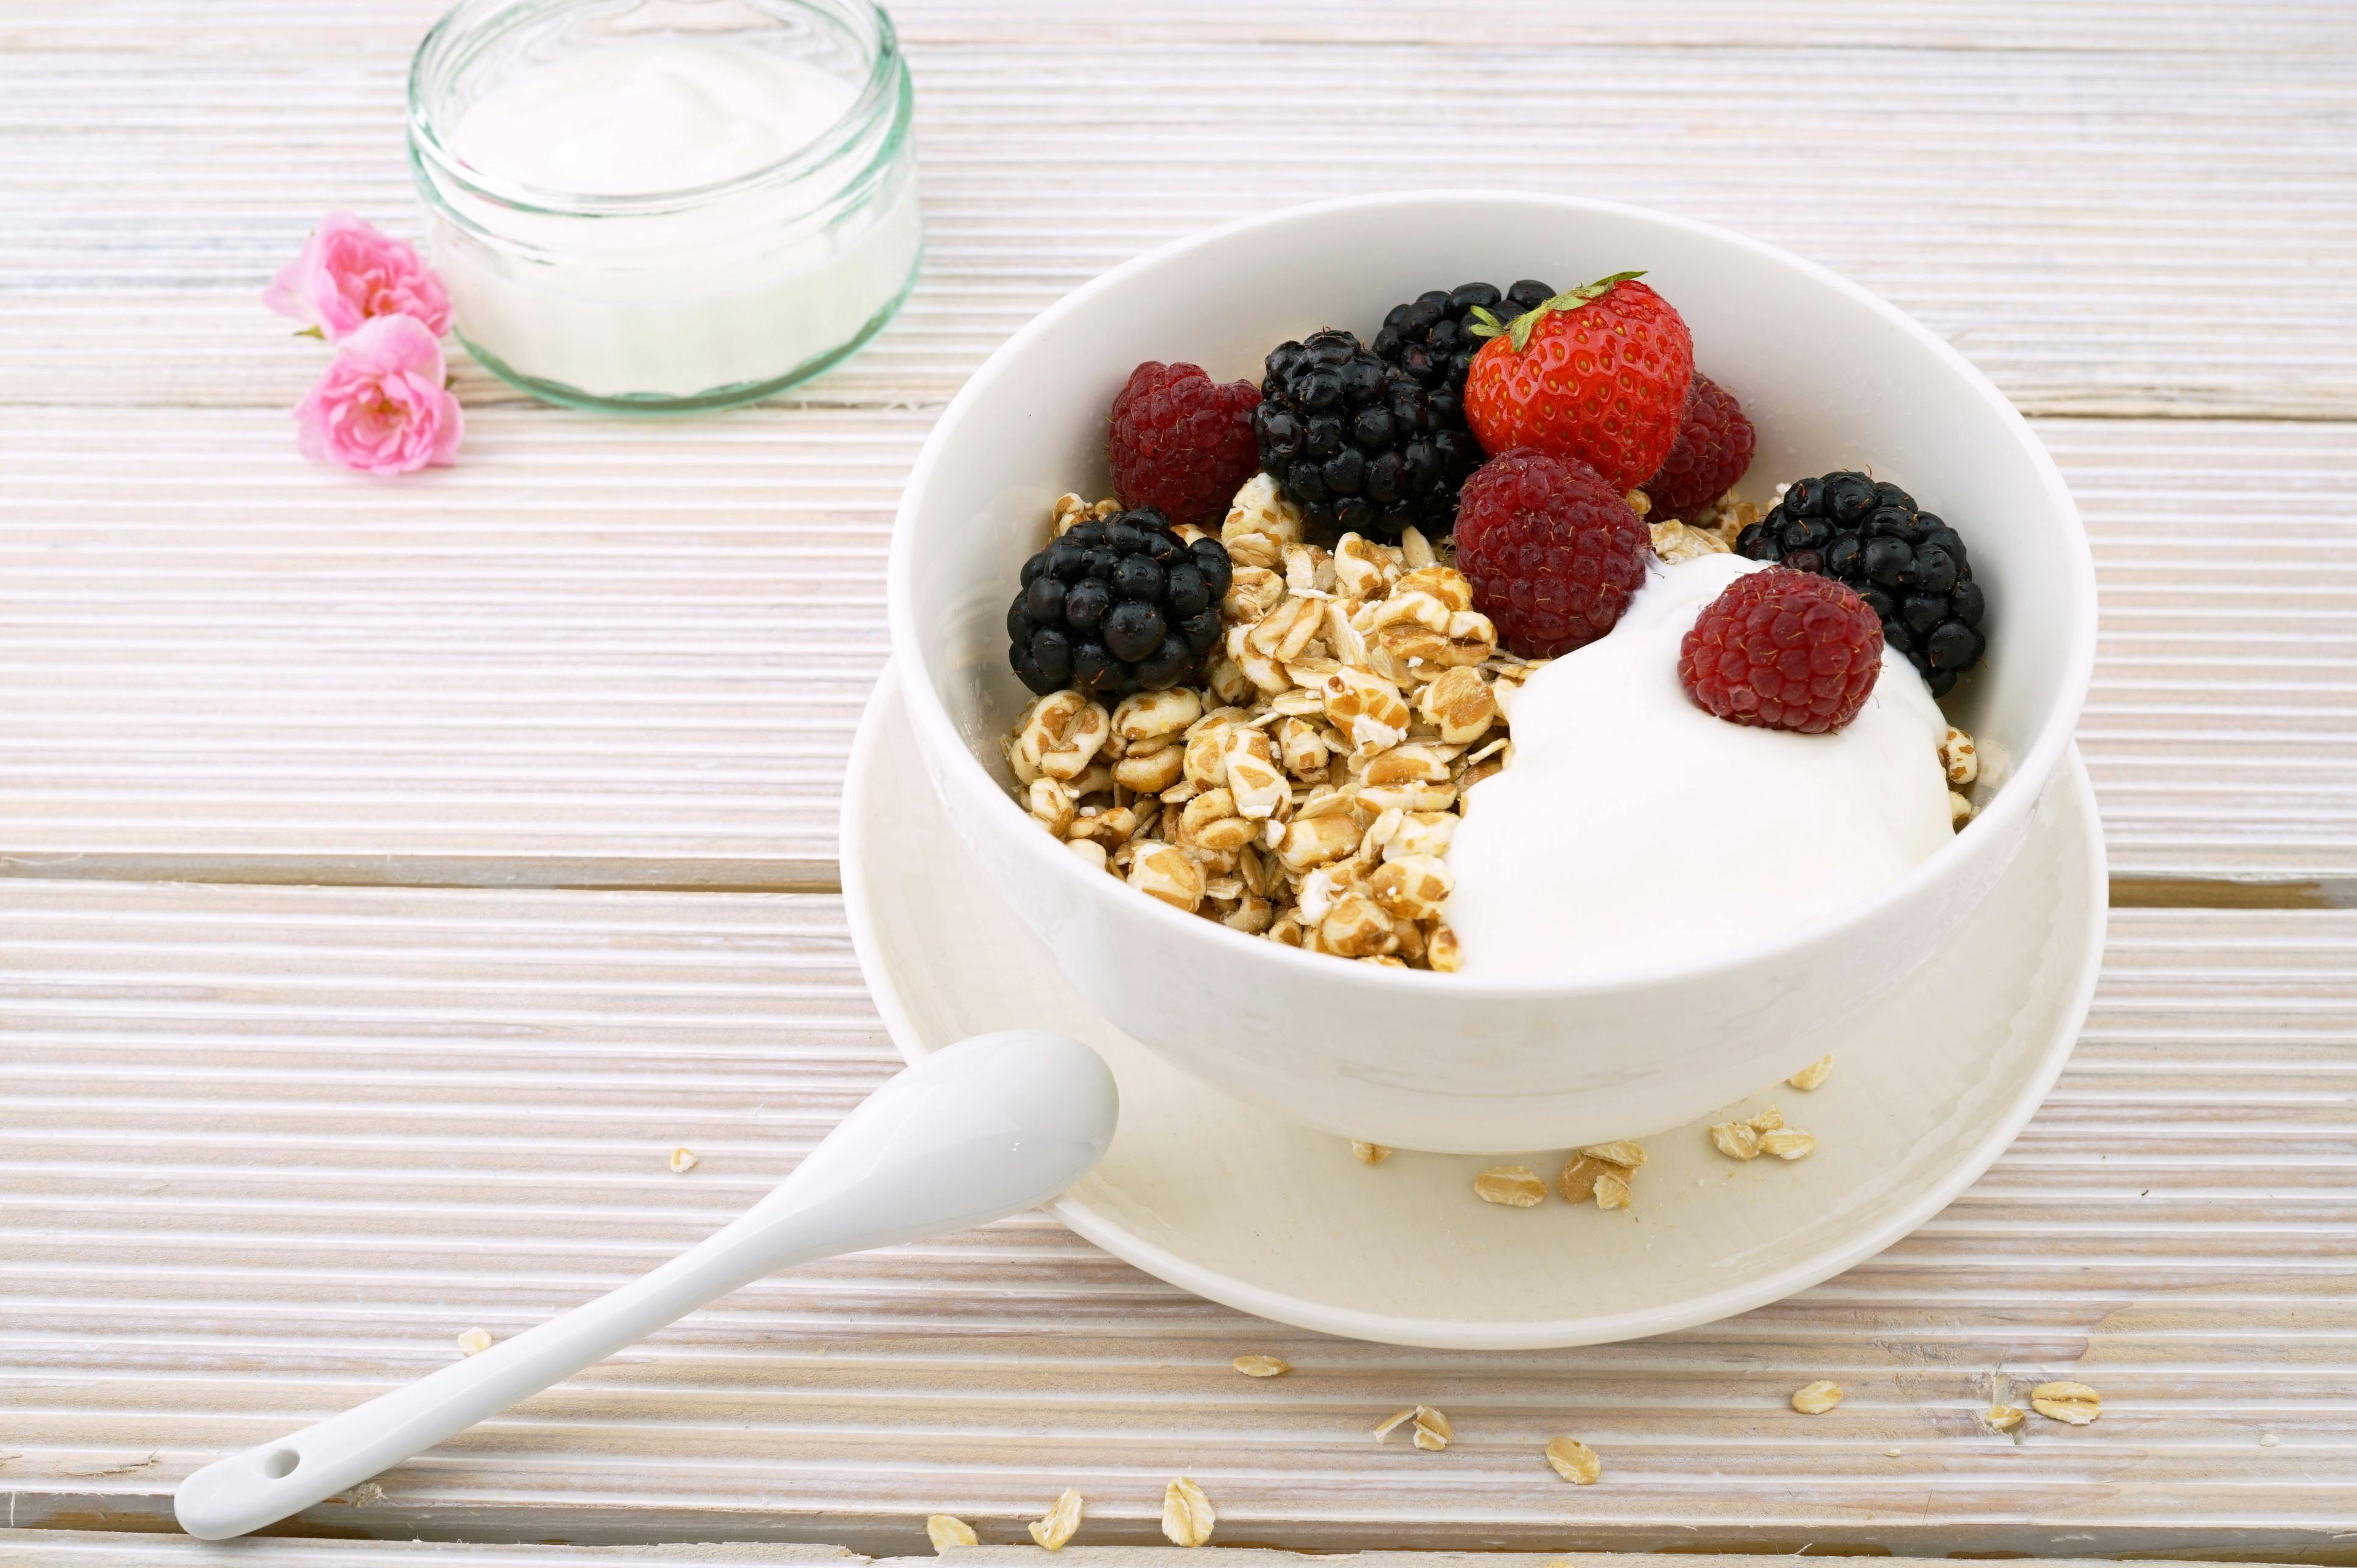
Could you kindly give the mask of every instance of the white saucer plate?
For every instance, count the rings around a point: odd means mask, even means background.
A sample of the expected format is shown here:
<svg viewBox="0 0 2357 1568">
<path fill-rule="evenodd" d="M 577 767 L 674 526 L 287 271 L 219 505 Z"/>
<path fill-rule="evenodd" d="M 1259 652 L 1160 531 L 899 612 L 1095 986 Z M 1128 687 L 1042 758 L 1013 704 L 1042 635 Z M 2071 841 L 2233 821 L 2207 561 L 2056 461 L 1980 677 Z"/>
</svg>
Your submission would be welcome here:
<svg viewBox="0 0 2357 1568">
<path fill-rule="evenodd" d="M 1277 1321 L 1354 1338 L 1448 1348 L 1534 1348 L 1613 1342 L 1706 1323 L 1790 1295 L 1867 1259 L 1922 1224 L 1977 1177 L 2014 1138 L 2057 1077 L 2087 1013 L 2104 945 L 2107 883 L 2093 793 L 2076 753 L 2040 806 L 2029 842 L 1991 896 L 1931 966 L 1831 1042 L 1836 1066 L 1813 1093 L 1777 1084 L 1691 1125 L 1651 1135 L 1627 1211 L 1549 1200 L 1529 1210 L 1488 1205 L 1472 1194 L 1476 1172 L 1516 1158 L 1398 1153 L 1380 1166 L 1360 1164 L 1345 1142 L 1291 1124 L 1201 1085 L 1113 1028 L 1067 983 L 959 841 L 930 784 L 889 670 L 864 714 L 845 782 L 841 856 L 847 918 L 863 971 L 895 1046 L 911 1061 L 974 1034 L 1020 1026 L 1056 1029 L 1090 1043 L 1113 1067 L 1122 1095 L 1120 1132 L 1103 1165 L 1052 1208 L 1063 1223 L 1123 1261 L 1202 1296 Z M 1806 1159 L 1733 1162 L 1712 1149 L 1706 1125 L 1772 1104 L 1818 1141 Z M 1535 1151 L 1520 1161 L 1551 1178 L 1563 1151 Z"/>
</svg>

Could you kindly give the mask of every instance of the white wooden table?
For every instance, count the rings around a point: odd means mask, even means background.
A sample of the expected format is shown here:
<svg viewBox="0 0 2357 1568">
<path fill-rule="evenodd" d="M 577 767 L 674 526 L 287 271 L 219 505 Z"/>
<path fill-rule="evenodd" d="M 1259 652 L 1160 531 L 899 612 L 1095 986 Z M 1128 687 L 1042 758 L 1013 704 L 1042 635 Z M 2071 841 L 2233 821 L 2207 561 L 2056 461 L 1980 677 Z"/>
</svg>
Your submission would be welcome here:
<svg viewBox="0 0 2357 1568">
<path fill-rule="evenodd" d="M 1804 1296 L 1710 1328 L 1608 1349 L 1505 1356 L 1385 1350 L 1265 1326 L 1157 1284 L 1039 1219 L 765 1282 L 289 1529 L 484 1543 L 760 1540 L 920 1551 L 924 1513 L 954 1510 L 1005 1543 L 1067 1485 L 1091 1499 L 1084 1543 L 1152 1542 L 1165 1479 L 1191 1474 L 1220 1505 L 1223 1542 L 1283 1546 L 2236 1555 L 2346 1562 L 2357 1524 L 2357 14 L 2342 4 L 2062 0 L 1604 5 L 900 4 L 917 80 L 931 259 L 909 308 L 860 360 L 778 404 L 684 424 L 608 423 L 529 405 L 465 366 L 471 437 L 457 469 L 382 484 L 303 465 L 285 413 L 319 363 L 255 297 L 311 221 L 340 206 L 414 233 L 399 130 L 402 72 L 432 0 L 7 0 L 0 7 L 0 1552 L 97 1565 L 123 1545 L 61 1530 L 159 1530 L 188 1469 L 445 1362 L 464 1327 L 509 1333 L 641 1270 L 734 1213 L 894 1063 L 847 950 L 832 865 L 838 768 L 883 653 L 881 554 L 899 482 L 940 404 L 1006 331 L 1106 264 L 1210 222 L 1318 195 L 1452 181 L 1600 193 L 1726 222 L 1846 271 L 1950 336 L 2034 417 L 2095 534 L 2106 625 L 2084 732 L 2117 875 L 2112 952 L 2086 1036 L 2049 1107 L 1986 1179 L 1915 1238 Z M 1975 1419 L 1997 1372 L 2083 1377 L 2106 1396 L 2098 1425 L 1992 1436 Z M 1462 1436 L 1442 1455 L 1371 1444 L 1372 1421 L 1418 1399 L 1448 1409 Z M 1603 1485 L 1562 1486 L 1536 1445 L 1570 1429 L 1606 1454 Z M 1796 1418 L 1783 1398 L 1821 1375 L 1853 1391 L 1832 1416 Z M 1226 1369 L 1250 1349 L 1300 1369 L 1270 1384 Z M 325 1546 L 288 1563 L 393 1560 Z"/>
</svg>

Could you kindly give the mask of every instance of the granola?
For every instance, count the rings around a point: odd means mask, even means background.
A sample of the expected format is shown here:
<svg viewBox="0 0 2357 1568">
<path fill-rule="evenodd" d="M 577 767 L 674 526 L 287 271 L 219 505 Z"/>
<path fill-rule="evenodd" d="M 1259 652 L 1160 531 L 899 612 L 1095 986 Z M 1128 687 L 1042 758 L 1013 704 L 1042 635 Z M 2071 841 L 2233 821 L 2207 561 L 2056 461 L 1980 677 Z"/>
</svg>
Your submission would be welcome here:
<svg viewBox="0 0 2357 1568">
<path fill-rule="evenodd" d="M 978 1536 L 972 1527 L 960 1518 L 944 1514 L 935 1514 L 928 1517 L 926 1526 L 928 1539 L 936 1553 L 944 1553 L 954 1548 L 978 1545 Z"/>
<path fill-rule="evenodd" d="M 1433 1451 L 1444 1449 L 1453 1438 L 1453 1430 L 1446 1415 L 1435 1408 L 1418 1404 L 1398 1412 L 1373 1429 L 1377 1442 L 1383 1442 L 1391 1432 L 1405 1423 L 1409 1423 L 1414 1444 L 1416 1448 Z"/>
<path fill-rule="evenodd" d="M 1846 1391 L 1837 1383 L 1828 1380 L 1819 1380 L 1804 1385 L 1793 1392 L 1790 1399 L 1791 1408 L 1801 1413 L 1813 1415 L 1828 1412 L 1838 1405 L 1846 1396 Z"/>
<path fill-rule="evenodd" d="M 1535 1207 L 1544 1200 L 1547 1187 L 1534 1171 L 1522 1165 L 1490 1168 L 1480 1173 L 1473 1183 L 1475 1193 L 1486 1202 L 1519 1208 Z"/>
<path fill-rule="evenodd" d="M 1264 474 L 1244 484 L 1220 531 L 1233 573 L 1220 607 L 1224 639 L 1205 667 L 1204 685 L 1132 694 L 1109 711 L 1074 690 L 1039 698 L 1025 710 L 1003 747 L 1023 809 L 1088 863 L 1175 908 L 1305 950 L 1423 969 L 1455 969 L 1459 949 L 1441 916 L 1453 885 L 1444 858 L 1469 789 L 1511 758 L 1509 734 L 1496 685 L 1525 680 L 1536 664 L 1500 652 L 1494 626 L 1471 607 L 1471 586 L 1412 529 L 1396 546 L 1344 532 L 1330 549 L 1308 542 L 1303 517 Z M 1119 511 L 1118 503 L 1063 496 L 1051 510 L 1053 532 Z"/>
<path fill-rule="evenodd" d="M 1787 1127 L 1780 1109 L 1771 1105 L 1749 1118 L 1710 1125 L 1708 1134 L 1717 1151 L 1733 1160 L 1749 1161 L 1765 1154 L 1788 1161 L 1801 1159 L 1813 1151 L 1816 1143 L 1810 1133 Z M 1830 1057 L 1792 1079 L 1796 1087 L 1813 1088 L 1814 1084 L 1802 1085 L 1798 1080 L 1821 1068 L 1830 1071 Z M 1815 1081 L 1823 1082 L 1822 1073 Z"/>
<path fill-rule="evenodd" d="M 1085 864 L 1178 909 L 1289 947 L 1364 962 L 1448 972 L 1461 966 L 1461 944 L 1445 917 L 1455 885 L 1447 854 L 1473 786 L 1512 763 L 1512 736 L 1501 695 L 1546 664 L 1503 651 L 1493 622 L 1474 608 L 1471 584 L 1412 527 L 1393 545 L 1345 532 L 1329 548 L 1312 541 L 1302 511 L 1263 473 L 1239 489 L 1218 533 L 1232 570 L 1218 607 L 1222 633 L 1197 684 L 1133 693 L 1110 708 L 1068 688 L 1032 701 L 1002 744 L 1019 805 Z M 1652 521 L 1655 551 L 1666 562 L 1723 553 L 1760 512 L 1730 493 L 1693 519 Z M 1050 508 L 1050 534 L 1120 513 L 1119 502 L 1065 494 Z M 1977 777 L 1973 737 L 1951 727 L 1941 746 L 1941 765 L 1953 789 Z M 1953 794 L 1952 822 L 1960 830 L 1973 814 L 1969 799 Z"/>
<path fill-rule="evenodd" d="M 1161 1525 L 1166 1538 L 1179 1547 L 1199 1547 L 1209 1543 L 1216 1524 L 1216 1511 L 1199 1484 L 1185 1477 L 1174 1477 L 1166 1487 Z"/>
<path fill-rule="evenodd" d="M 1549 1465 L 1564 1479 L 1577 1485 L 1594 1484 L 1600 1477 L 1602 1466 L 1600 1457 L 1587 1444 L 1566 1435 L 1554 1437 L 1546 1445 L 1544 1453 Z"/>
<path fill-rule="evenodd" d="M 1557 1190 L 1566 1202 L 1579 1203 L 1592 1199 L 1599 1209 L 1629 1208 L 1633 1199 L 1632 1183 L 1635 1171 L 1644 1164 L 1647 1156 L 1641 1145 L 1628 1139 L 1578 1148 L 1557 1175 Z"/>
<path fill-rule="evenodd" d="M 1830 1075 L 1835 1062 L 1834 1055 L 1828 1054 L 1822 1057 L 1786 1080 L 1790 1087 L 1804 1091 L 1813 1091 L 1821 1087 Z"/>
<path fill-rule="evenodd" d="M 1028 1524 L 1028 1532 L 1039 1545 L 1050 1552 L 1060 1550 L 1073 1538 L 1082 1521 L 1085 1500 L 1075 1491 L 1068 1488 L 1061 1493 L 1045 1517 Z"/>
<path fill-rule="evenodd" d="M 2102 1412 L 2102 1395 L 2087 1384 L 2071 1380 L 2059 1380 L 2040 1384 L 2032 1390 L 2029 1407 L 2038 1413 L 2050 1419 L 2073 1425 L 2086 1425 L 2096 1420 Z"/>
</svg>

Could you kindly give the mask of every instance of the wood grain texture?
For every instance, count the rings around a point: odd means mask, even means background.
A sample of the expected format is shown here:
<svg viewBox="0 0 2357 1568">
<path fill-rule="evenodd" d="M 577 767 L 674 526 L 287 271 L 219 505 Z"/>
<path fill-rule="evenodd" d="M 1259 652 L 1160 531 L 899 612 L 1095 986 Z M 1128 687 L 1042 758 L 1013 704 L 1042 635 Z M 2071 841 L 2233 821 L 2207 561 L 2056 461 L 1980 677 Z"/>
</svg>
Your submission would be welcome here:
<svg viewBox="0 0 2357 1568">
<path fill-rule="evenodd" d="M 2356 12 L 2330 0 L 1986 0 L 1440 7 L 1408 0 L 1144 6 L 918 0 L 894 6 L 917 70 L 931 256 L 909 309 L 860 360 L 778 404 L 684 425 L 603 423 L 528 405 L 461 361 L 472 436 L 459 469 L 384 485 L 303 466 L 284 414 L 321 361 L 255 301 L 265 276 L 331 208 L 416 231 L 399 137 L 404 59 L 440 0 L 318 7 L 280 0 L 19 0 L 0 9 L 0 1558 L 92 1564 L 198 1549 L 57 1528 L 167 1530 L 169 1487 L 196 1464 L 440 1365 L 465 1326 L 511 1333 L 667 1257 L 759 1195 L 893 1065 L 829 897 L 512 890 L 515 884 L 823 888 L 832 881 L 835 783 L 859 704 L 882 661 L 882 550 L 899 484 L 942 403 L 1009 330 L 1105 266 L 1209 223 L 1322 195 L 1468 180 L 1618 197 L 1729 224 L 1844 270 L 1943 331 L 2032 413 L 2087 511 L 2106 599 L 2100 667 L 2083 736 L 2121 873 L 2357 886 L 2357 590 L 2349 507 L 2357 413 Z M 1648 1344 L 1522 1357 L 1386 1350 L 1273 1328 L 1159 1285 L 1038 1218 L 773 1279 L 298 1522 L 306 1532 L 603 1541 L 733 1537 L 920 1551 L 922 1513 L 948 1507 L 1007 1542 L 1067 1484 L 1091 1498 L 1085 1543 L 1149 1543 L 1168 1475 L 1203 1481 L 1231 1544 L 2186 1553 L 2345 1562 L 2357 1507 L 2357 914 L 2120 912 L 2102 997 L 2070 1074 L 2014 1151 L 1940 1219 L 1869 1264 L 1778 1307 Z M 578 1551 L 261 1544 L 285 1563 L 815 1562 L 825 1552 Z M 2097 1426 L 1993 1437 L 1974 1420 L 1996 1371 L 2083 1375 L 2107 1395 Z M 1463 1435 L 1445 1455 L 1373 1448 L 1365 1428 L 1411 1400 L 1441 1403 Z M 471 892 L 35 882 L 41 876 L 483 884 Z M 1569 1489 L 1537 1457 L 1559 1430 L 1604 1452 L 1605 1484 Z M 1853 1391 L 1831 1417 L 1797 1418 L 1782 1400 L 1817 1376 Z M 1225 1369 L 1249 1348 L 1300 1368 L 1272 1385 Z M 1082 1551 L 1073 1568 L 1127 1568 L 1146 1552 Z"/>
<path fill-rule="evenodd" d="M 305 1530 L 498 1541 L 761 1538 L 918 1551 L 922 1513 L 946 1509 L 1007 1542 L 1068 1484 L 1090 1498 L 1090 1541 L 1153 1542 L 1164 1480 L 1190 1474 L 1220 1507 L 1223 1541 L 1331 1549 L 1379 1546 L 2102 1552 L 2235 1550 L 2323 1559 L 2357 1509 L 2357 914 L 2118 913 L 2101 996 L 2070 1072 L 2015 1149 L 1943 1216 L 1873 1262 L 1789 1302 L 1706 1328 L 1623 1347 L 1510 1356 L 1387 1349 L 1272 1326 L 1159 1285 L 1037 1217 L 793 1272 L 748 1289 L 457 1441 L 304 1517 Z M 172 1484 L 204 1459 L 341 1408 L 448 1360 L 464 1327 L 507 1335 L 648 1268 L 749 1203 L 895 1063 L 862 991 L 833 899 L 753 896 L 176 887 L 21 882 L 0 887 L 0 1477 L 18 1524 L 161 1526 Z M 1992 1435 L 1976 1421 L 1996 1370 L 2018 1380 L 2077 1375 L 2104 1392 L 2098 1424 Z M 1373 1422 L 1416 1400 L 1448 1410 L 1459 1440 L 1441 1455 L 1371 1443 Z M 1555 1433 L 1574 1432 L 1606 1455 L 1604 1484 L 1567 1488 L 1538 1455 Z M 1785 1397 L 1818 1376 L 1851 1391 L 1832 1416 L 1796 1417 Z M 1283 1355 L 1294 1374 L 1255 1383 L 1226 1365 L 1245 1350 Z M 663 1156 L 682 1144 L 704 1164 L 675 1177 Z"/>
<path fill-rule="evenodd" d="M 662 1568 L 694 1563 L 717 1568 L 804 1568 L 836 1563 L 845 1568 L 920 1568 L 936 1558 L 870 1558 L 827 1547 L 771 1542 L 712 1542 L 587 1547 L 544 1544 L 491 1545 L 425 1541 L 311 1541 L 256 1538 L 235 1548 L 240 1555 L 274 1568 Z M 0 1554 L 23 1568 L 117 1568 L 129 1563 L 218 1563 L 220 1550 L 184 1539 L 134 1537 L 93 1531 L 0 1531 Z M 1562 1557 L 1501 1552 L 1383 1552 L 1314 1558 L 1268 1549 L 1229 1549 L 1218 1560 L 1228 1568 L 1555 1568 Z M 1174 1547 L 1102 1547 L 1073 1545 L 1058 1561 L 1060 1568 L 1201 1568 Z M 956 1561 L 983 1568 L 1040 1561 L 1033 1548 L 981 1546 L 963 1550 Z M 1740 1554 L 1693 1553 L 1693 1568 L 1779 1568 L 1785 1559 Z M 1637 1554 L 1591 1553 L 1579 1558 L 1579 1568 L 1658 1568 L 1650 1559 Z M 2117 1560 L 2050 1559 L 2051 1568 L 2116 1568 Z M 1932 1559 L 1876 1558 L 1876 1568 L 1932 1568 Z"/>
<path fill-rule="evenodd" d="M 693 424 L 652 426 L 506 407 L 479 412 L 464 465 L 392 486 L 302 464 L 274 412 L 184 412 L 160 432 L 145 413 L 118 409 L 18 410 L 0 430 L 0 493 L 12 500 L 0 558 L 0 852 L 48 875 L 819 886 L 831 879 L 840 771 L 865 694 L 887 656 L 881 580 L 891 509 L 930 415 L 888 410 L 767 410 Z M 2039 424 L 2088 517 L 2104 596 L 2099 669 L 2082 738 L 2101 797 L 2115 871 L 2131 876 L 2357 877 L 2357 446 L 2342 425 L 2044 419 Z"/>
<path fill-rule="evenodd" d="M 2347 10 L 2333 0 L 2282 0 L 2240 8 L 2208 0 L 1953 0 L 1933 8 L 1891 0 L 1820 0 L 1771 12 L 1744 0 L 1684 0 L 1644 7 L 1602 5 L 1490 6 L 1471 11 L 1414 0 L 1302 0 L 1278 8 L 1243 0 L 1201 0 L 1185 6 L 1105 7 L 1090 0 L 1031 0 L 1017 8 L 989 0 L 906 0 L 889 8 L 909 44 L 1084 42 L 1259 42 L 1425 44 L 1523 42 L 1781 49 L 1820 48 L 2117 53 L 2282 54 L 2348 51 L 2352 35 Z M 212 0 L 196 14 L 181 0 L 16 0 L 0 17 L 0 47 L 25 51 L 139 50 L 179 56 L 233 53 L 259 59 L 311 58 L 350 45 L 404 51 L 437 7 L 429 0 L 334 10 L 287 6 L 283 0 Z"/>
<path fill-rule="evenodd" d="M 2357 16 L 2337 5 L 1830 4 L 1774 20 L 1727 0 L 1460 16 L 1402 3 L 1124 11 L 920 3 L 897 7 L 918 72 L 931 255 L 909 309 L 866 355 L 780 405 L 683 425 L 627 424 L 533 408 L 462 364 L 473 433 L 460 469 L 387 485 L 306 467 L 283 415 L 320 360 L 257 306 L 257 287 L 321 211 L 343 205 L 414 231 L 398 103 L 405 53 L 438 0 L 328 13 L 272 0 L 12 5 L 0 42 L 0 857 L 48 875 L 802 887 L 830 881 L 836 775 L 861 698 L 882 661 L 881 551 L 898 486 L 939 404 L 1004 335 L 1073 285 L 1141 249 L 1220 220 L 1313 196 L 1469 177 L 1625 198 L 1730 223 L 1846 270 L 1943 330 L 2033 412 L 2041 422 L 2096 532 L 2108 622 L 2086 742 L 2123 875 L 2344 883 L 2357 875 L 2357 660 L 2346 507 L 2357 399 L 2357 215 L 2342 201 L 2357 155 L 2344 107 L 2357 64 Z M 1490 47 L 1504 37 L 1587 66 L 1576 94 L 1545 70 L 1501 71 Z"/>
<path fill-rule="evenodd" d="M 812 1568 L 823 1563 L 856 1568 L 920 1568 L 937 1558 L 865 1557 L 834 1548 L 774 1542 L 708 1542 L 587 1547 L 549 1544 L 491 1545 L 425 1541 L 318 1541 L 256 1538 L 234 1550 L 266 1568 Z M 0 1531 L 0 1552 L 25 1568 L 120 1568 L 124 1565 L 218 1563 L 220 1551 L 190 1541 L 82 1531 Z M 1308 1555 L 1262 1548 L 1227 1548 L 1218 1561 L 1231 1568 L 1560 1568 L 1561 1554 L 1416 1551 Z M 1060 1568 L 1201 1568 L 1203 1558 L 1187 1558 L 1178 1547 L 1072 1545 L 1057 1560 Z M 982 1546 L 960 1550 L 955 1560 L 973 1568 L 1005 1568 L 1040 1562 L 1034 1548 Z M 1695 1568 L 1778 1568 L 1786 1559 L 1738 1553 L 1684 1552 Z M 1577 1557 L 1577 1568 L 1659 1568 L 1652 1559 L 1641 1554 L 1595 1552 Z M 2115 1568 L 2121 1559 L 2047 1559 L 2051 1568 Z M 1873 1558 L 1875 1568 L 1932 1568 L 1932 1558 Z"/>
<path fill-rule="evenodd" d="M 1650 25 L 1594 37 L 1579 6 L 1528 39 L 1533 63 L 1505 70 L 1490 38 L 1362 39 L 1351 5 L 1288 6 L 1285 38 L 1210 15 L 1168 37 L 1106 27 L 974 25 L 983 6 L 899 6 L 910 34 L 931 251 L 923 282 L 897 325 L 856 360 L 789 401 L 823 406 L 940 403 L 1005 336 L 1071 286 L 1144 248 L 1228 219 L 1325 195 L 1479 181 L 1618 198 L 1726 223 L 1845 271 L 1950 337 L 2030 412 L 2347 417 L 2357 413 L 2356 213 L 2336 198 L 2357 171 L 2357 145 L 2342 112 L 2357 60 L 2357 18 L 2320 13 L 2228 71 L 2206 47 L 2150 48 L 2146 6 L 2112 8 L 2107 52 L 2041 46 L 2029 11 L 2017 11 L 2006 49 L 1888 47 L 1916 34 L 1889 5 L 1846 37 L 1774 48 L 1717 25 L 1727 8 L 1649 7 Z M 25 216 L 0 244 L 0 401 L 285 406 L 315 371 L 317 346 L 288 341 L 252 297 L 321 212 L 346 206 L 402 231 L 417 226 L 401 132 L 406 52 L 439 5 L 404 0 L 354 33 L 294 27 L 263 48 L 232 46 L 295 7 L 253 4 L 153 27 L 89 25 L 73 48 L 23 30 L 0 59 L 11 199 Z M 460 390 L 475 404 L 517 396 L 470 372 Z M 1493 25 L 1518 37 L 1541 8 L 1521 7 Z"/>
</svg>

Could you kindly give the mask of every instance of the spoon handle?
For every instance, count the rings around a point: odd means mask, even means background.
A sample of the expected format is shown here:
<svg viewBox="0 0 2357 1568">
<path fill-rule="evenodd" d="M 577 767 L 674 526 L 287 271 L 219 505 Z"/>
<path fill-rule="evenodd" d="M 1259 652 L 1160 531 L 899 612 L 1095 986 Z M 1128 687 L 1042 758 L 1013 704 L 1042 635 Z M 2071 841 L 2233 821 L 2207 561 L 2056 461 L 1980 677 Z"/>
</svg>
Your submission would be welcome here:
<svg viewBox="0 0 2357 1568">
<path fill-rule="evenodd" d="M 600 1297 L 414 1382 L 294 1434 L 213 1463 L 189 1476 L 176 1494 L 176 1513 L 187 1533 L 206 1540 L 222 1540 L 248 1532 L 325 1499 L 568 1377 L 779 1265 L 773 1219 L 748 1214 L 655 1270 Z"/>
<path fill-rule="evenodd" d="M 214 1541 L 243 1534 L 328 1498 L 541 1391 L 720 1296 L 783 1266 L 980 1225 L 1047 1201 L 1096 1165 L 1113 1138 L 1119 1098 L 1110 1072 L 1085 1045 L 1041 1031 L 1010 1031 L 961 1042 L 895 1077 L 853 1111 L 768 1197 L 683 1254 L 600 1298 L 349 1412 L 197 1470 L 177 1490 L 176 1515 L 189 1535 Z"/>
</svg>

